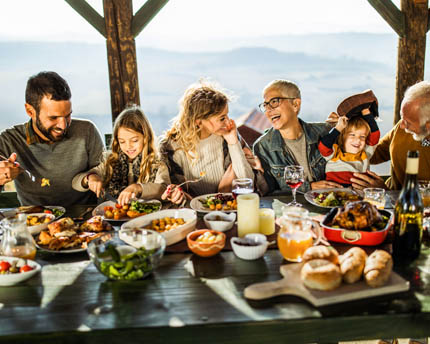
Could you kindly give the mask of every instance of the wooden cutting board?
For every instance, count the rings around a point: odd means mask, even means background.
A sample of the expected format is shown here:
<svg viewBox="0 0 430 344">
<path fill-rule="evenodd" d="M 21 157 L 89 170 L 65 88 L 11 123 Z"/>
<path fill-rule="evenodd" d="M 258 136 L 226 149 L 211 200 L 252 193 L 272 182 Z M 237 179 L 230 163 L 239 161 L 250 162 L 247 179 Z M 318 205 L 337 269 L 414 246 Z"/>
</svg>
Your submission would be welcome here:
<svg viewBox="0 0 430 344">
<path fill-rule="evenodd" d="M 384 286 L 376 288 L 369 287 L 363 280 L 352 284 L 348 284 L 342 283 L 340 287 L 331 291 L 321 291 L 309 289 L 304 286 L 300 277 L 300 273 L 303 263 L 296 263 L 281 266 L 280 271 L 284 278 L 277 281 L 253 284 L 247 287 L 244 291 L 244 296 L 249 299 L 256 300 L 260 300 L 282 295 L 291 295 L 300 297 L 308 301 L 313 305 L 317 307 L 354 300 L 401 292 L 409 290 L 409 283 L 396 273 L 392 271 L 389 281 Z"/>
</svg>

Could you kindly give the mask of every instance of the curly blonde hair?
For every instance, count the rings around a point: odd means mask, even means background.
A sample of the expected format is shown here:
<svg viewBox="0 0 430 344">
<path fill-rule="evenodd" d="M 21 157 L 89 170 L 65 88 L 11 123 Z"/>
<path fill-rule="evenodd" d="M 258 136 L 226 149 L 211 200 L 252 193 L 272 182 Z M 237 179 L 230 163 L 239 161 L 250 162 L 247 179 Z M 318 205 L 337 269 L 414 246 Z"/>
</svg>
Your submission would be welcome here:
<svg viewBox="0 0 430 344">
<path fill-rule="evenodd" d="M 151 125 L 141 108 L 136 105 L 132 105 L 124 109 L 116 119 L 114 123 L 113 136 L 111 147 L 112 153 L 106 158 L 105 166 L 104 187 L 108 184 L 112 177 L 113 171 L 113 166 L 119 159 L 119 154 L 121 151 L 118 139 L 118 132 L 120 128 L 130 129 L 143 135 L 144 139 L 141 162 L 139 172 L 138 182 L 142 183 L 146 183 L 149 181 L 153 167 L 155 166 L 158 160 L 158 152 L 155 143 L 155 136 Z"/>
<path fill-rule="evenodd" d="M 172 126 L 165 134 L 166 138 L 177 142 L 179 146 L 185 153 L 190 160 L 197 160 L 197 156 L 196 147 L 199 141 L 199 134 L 201 129 L 196 124 L 196 120 L 206 120 L 213 116 L 218 115 L 224 110 L 230 99 L 228 95 L 217 86 L 215 84 L 203 81 L 189 86 L 182 97 L 179 102 L 179 113 L 173 120 Z"/>
</svg>

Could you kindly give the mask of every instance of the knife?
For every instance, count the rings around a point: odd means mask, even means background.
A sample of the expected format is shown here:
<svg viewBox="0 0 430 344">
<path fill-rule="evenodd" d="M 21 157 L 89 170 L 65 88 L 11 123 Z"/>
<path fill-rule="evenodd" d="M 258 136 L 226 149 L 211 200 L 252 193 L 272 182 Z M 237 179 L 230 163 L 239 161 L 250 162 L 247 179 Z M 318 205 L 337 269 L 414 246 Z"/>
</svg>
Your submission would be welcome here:
<svg viewBox="0 0 430 344">
<path fill-rule="evenodd" d="M 106 200 L 114 202 L 115 204 L 118 203 L 117 199 L 112 196 L 112 195 L 105 191 L 103 191 L 102 195 L 100 196 Z"/>
</svg>

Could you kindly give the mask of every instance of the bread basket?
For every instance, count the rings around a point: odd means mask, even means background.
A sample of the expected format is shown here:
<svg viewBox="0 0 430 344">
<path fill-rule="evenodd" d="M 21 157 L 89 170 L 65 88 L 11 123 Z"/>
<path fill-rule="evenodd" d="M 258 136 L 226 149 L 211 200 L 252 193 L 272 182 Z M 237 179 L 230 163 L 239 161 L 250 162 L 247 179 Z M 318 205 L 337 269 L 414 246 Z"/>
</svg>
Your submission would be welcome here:
<svg viewBox="0 0 430 344">
<path fill-rule="evenodd" d="M 385 239 L 389 231 L 393 225 L 394 217 L 393 213 L 386 210 L 382 210 L 378 209 L 381 215 L 388 217 L 388 221 L 384 228 L 377 231 L 372 232 L 356 230 L 349 230 L 347 229 L 330 227 L 328 224 L 332 221 L 338 210 L 337 208 L 332 208 L 326 215 L 324 219 L 321 223 L 326 239 L 330 241 L 356 245 L 371 246 L 375 246 L 381 244 Z"/>
</svg>

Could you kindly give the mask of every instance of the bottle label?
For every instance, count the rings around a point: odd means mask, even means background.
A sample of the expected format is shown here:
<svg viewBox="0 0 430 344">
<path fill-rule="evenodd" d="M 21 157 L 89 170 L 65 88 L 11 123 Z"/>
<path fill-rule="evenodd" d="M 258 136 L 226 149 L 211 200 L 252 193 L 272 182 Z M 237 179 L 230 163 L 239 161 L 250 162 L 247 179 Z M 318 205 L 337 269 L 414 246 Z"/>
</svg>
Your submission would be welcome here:
<svg viewBox="0 0 430 344">
<path fill-rule="evenodd" d="M 406 174 L 418 174 L 419 158 L 407 158 L 406 167 Z"/>
</svg>

